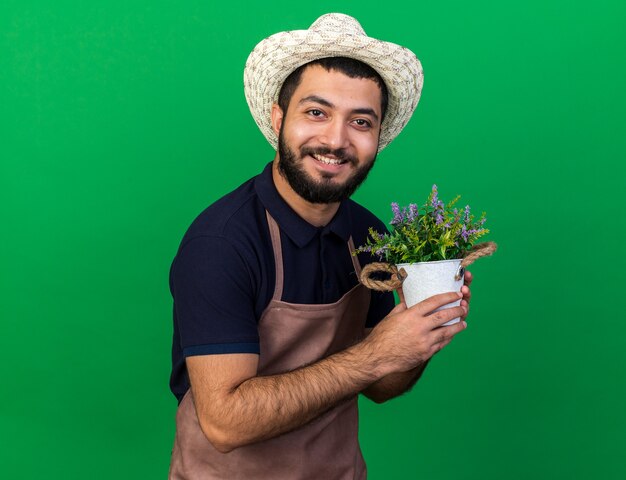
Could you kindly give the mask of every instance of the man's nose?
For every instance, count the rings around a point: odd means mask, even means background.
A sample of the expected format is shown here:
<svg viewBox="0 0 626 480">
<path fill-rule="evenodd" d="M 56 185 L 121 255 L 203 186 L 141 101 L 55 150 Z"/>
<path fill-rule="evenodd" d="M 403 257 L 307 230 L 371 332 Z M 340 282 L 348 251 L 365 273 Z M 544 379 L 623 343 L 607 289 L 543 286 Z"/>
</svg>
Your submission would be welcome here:
<svg viewBox="0 0 626 480">
<path fill-rule="evenodd" d="M 343 120 L 338 119 L 334 119 L 326 124 L 320 140 L 323 144 L 334 150 L 347 147 L 349 143 L 348 127 Z"/>
</svg>

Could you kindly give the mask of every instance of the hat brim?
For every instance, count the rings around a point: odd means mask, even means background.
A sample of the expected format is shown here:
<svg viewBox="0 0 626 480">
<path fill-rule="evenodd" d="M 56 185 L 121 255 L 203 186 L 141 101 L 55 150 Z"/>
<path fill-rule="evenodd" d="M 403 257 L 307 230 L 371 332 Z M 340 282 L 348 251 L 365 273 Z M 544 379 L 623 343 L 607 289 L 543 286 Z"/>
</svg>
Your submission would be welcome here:
<svg viewBox="0 0 626 480">
<path fill-rule="evenodd" d="M 278 33 L 265 39 L 258 44 L 248 57 L 244 71 L 244 89 L 247 102 L 255 122 L 272 147 L 276 150 L 278 139 L 271 125 L 271 109 L 273 104 L 277 102 L 280 90 L 287 77 L 300 66 L 315 60 L 328 57 L 348 57 L 364 62 L 377 71 L 385 83 L 388 91 L 389 100 L 385 117 L 381 127 L 378 151 L 386 147 L 400 132 L 408 122 L 416 107 L 420 97 L 423 84 L 423 70 L 420 62 L 411 51 L 401 46 L 362 35 L 305 30 Z"/>
</svg>

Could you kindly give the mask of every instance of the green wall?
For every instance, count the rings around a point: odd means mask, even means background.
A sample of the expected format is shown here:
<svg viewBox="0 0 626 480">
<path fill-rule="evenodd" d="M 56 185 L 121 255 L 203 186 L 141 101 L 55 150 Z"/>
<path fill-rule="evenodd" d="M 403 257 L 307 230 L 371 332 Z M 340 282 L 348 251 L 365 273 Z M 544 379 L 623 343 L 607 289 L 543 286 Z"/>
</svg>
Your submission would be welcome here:
<svg viewBox="0 0 626 480">
<path fill-rule="evenodd" d="M 3 479 L 165 478 L 174 431 L 175 398 L 168 392 L 172 304 L 167 283 L 169 266 L 185 228 L 203 208 L 257 172 L 274 155 L 250 117 L 243 94 L 242 71 L 248 53 L 260 39 L 281 30 L 305 28 L 322 13 L 337 11 L 355 15 L 369 34 L 413 48 L 424 65 L 425 87 L 416 114 L 400 137 L 380 155 L 375 170 L 355 197 L 387 221 L 390 201 L 422 201 L 436 182 L 445 200 L 459 193 L 477 210 L 486 210 L 492 239 L 501 245 L 496 255 L 473 266 L 475 278 L 469 328 L 436 357 L 413 392 L 381 407 L 362 400 L 362 444 L 372 479 L 625 479 L 626 390 L 623 239 L 626 233 L 622 202 L 625 182 L 626 134 L 625 2 L 619 0 L 494 2 L 414 2 L 297 2 L 121 1 L 3 1 L 0 5 L 0 357 L 3 381 L 0 408 L 0 461 Z"/>
</svg>

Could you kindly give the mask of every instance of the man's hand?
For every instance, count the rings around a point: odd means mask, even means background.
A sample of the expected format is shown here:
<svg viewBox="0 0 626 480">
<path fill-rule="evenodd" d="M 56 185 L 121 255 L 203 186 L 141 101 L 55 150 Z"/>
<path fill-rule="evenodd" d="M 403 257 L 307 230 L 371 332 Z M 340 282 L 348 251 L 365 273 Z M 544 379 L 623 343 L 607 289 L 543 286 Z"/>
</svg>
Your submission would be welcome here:
<svg viewBox="0 0 626 480">
<path fill-rule="evenodd" d="M 466 308 L 466 312 L 465 315 L 461 317 L 462 322 L 463 320 L 464 322 L 469 312 L 469 304 L 471 297 L 470 285 L 471 285 L 473 279 L 473 275 L 468 271 L 466 269 L 464 276 L 464 284 L 461 289 L 461 293 L 463 294 L 463 298 L 460 305 Z"/>
<path fill-rule="evenodd" d="M 375 327 L 363 343 L 369 343 L 372 350 L 376 355 L 385 374 L 408 371 L 425 362 L 449 343 L 455 335 L 466 327 L 465 320 L 451 326 L 442 326 L 447 322 L 457 317 L 466 316 L 467 311 L 466 307 L 462 306 L 447 308 L 435 312 L 436 309 L 458 300 L 463 296 L 458 292 L 452 292 L 435 295 L 409 308 L 402 302 L 382 321 Z"/>
<path fill-rule="evenodd" d="M 418 381 L 427 365 L 428 359 L 405 372 L 397 372 L 386 375 L 366 389 L 362 393 L 369 398 L 377 403 L 383 402 L 398 396 L 409 390 Z M 469 303 L 471 298 L 471 294 L 469 286 L 472 281 L 472 274 L 466 270 L 464 279 L 465 283 L 461 290 L 463 296 L 460 305 L 465 308 L 465 312 L 461 317 L 461 321 L 465 322 L 469 309 Z M 390 315 L 394 315 L 407 310 L 405 299 L 401 286 L 397 291 L 400 301 Z M 444 342 L 439 346 L 442 348 L 450 342 L 451 338 Z M 365 332 L 369 335 L 371 328 Z"/>
</svg>

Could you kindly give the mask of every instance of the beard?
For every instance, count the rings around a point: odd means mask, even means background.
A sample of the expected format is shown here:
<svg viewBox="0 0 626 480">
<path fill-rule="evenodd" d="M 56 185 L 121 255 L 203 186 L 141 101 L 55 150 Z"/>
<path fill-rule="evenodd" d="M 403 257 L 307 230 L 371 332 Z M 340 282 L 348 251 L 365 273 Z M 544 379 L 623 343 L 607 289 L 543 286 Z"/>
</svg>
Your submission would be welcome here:
<svg viewBox="0 0 626 480">
<path fill-rule="evenodd" d="M 320 182 L 313 179 L 304 169 L 302 159 L 308 155 L 331 155 L 354 166 L 358 164 L 357 158 L 346 154 L 345 149 L 339 149 L 333 150 L 326 147 L 303 147 L 300 151 L 300 156 L 296 158 L 296 154 L 289 146 L 285 140 L 282 127 L 279 132 L 278 145 L 279 160 L 278 165 L 279 171 L 296 193 L 310 203 L 327 204 L 344 201 L 349 198 L 366 179 L 375 162 L 376 154 L 371 161 L 356 169 L 351 177 L 344 183 L 338 184 L 333 181 L 333 175 L 323 174 Z"/>
</svg>

